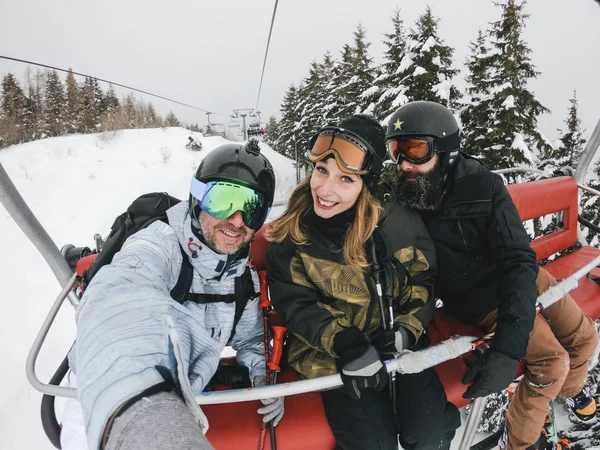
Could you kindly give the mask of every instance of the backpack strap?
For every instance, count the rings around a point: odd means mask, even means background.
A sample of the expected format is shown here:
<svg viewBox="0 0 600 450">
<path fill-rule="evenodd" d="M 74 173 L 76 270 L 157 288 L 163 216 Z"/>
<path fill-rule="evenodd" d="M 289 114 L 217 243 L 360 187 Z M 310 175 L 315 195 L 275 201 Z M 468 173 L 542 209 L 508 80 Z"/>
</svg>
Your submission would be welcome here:
<svg viewBox="0 0 600 450">
<path fill-rule="evenodd" d="M 254 298 L 256 294 L 249 265 L 248 264 L 242 276 L 235 278 L 235 308 L 234 321 L 231 336 L 233 336 L 236 330 L 237 325 L 244 311 L 250 297 Z"/>
<path fill-rule="evenodd" d="M 182 246 L 180 248 L 182 255 L 182 265 L 178 279 L 170 294 L 173 299 L 179 303 L 183 304 L 190 291 L 193 279 L 193 268 L 189 259 Z"/>
<path fill-rule="evenodd" d="M 234 294 L 202 294 L 189 292 L 193 281 L 193 268 L 189 258 L 181 246 L 182 255 L 182 266 L 179 277 L 175 286 L 171 291 L 171 297 L 176 301 L 181 304 L 187 301 L 191 301 L 200 304 L 204 304 L 221 302 L 226 303 L 235 303 L 235 308 L 234 319 L 231 337 L 233 337 L 238 323 L 244 311 L 249 299 L 256 296 L 250 267 L 248 264 L 242 275 L 234 279 Z"/>
</svg>

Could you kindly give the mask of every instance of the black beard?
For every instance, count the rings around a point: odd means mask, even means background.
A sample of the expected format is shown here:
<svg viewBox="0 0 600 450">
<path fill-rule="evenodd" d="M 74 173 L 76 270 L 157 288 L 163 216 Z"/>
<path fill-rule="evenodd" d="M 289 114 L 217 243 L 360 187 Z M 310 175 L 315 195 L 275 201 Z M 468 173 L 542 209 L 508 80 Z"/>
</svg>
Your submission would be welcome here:
<svg viewBox="0 0 600 450">
<path fill-rule="evenodd" d="M 400 203 L 412 209 L 420 211 L 430 211 L 438 209 L 443 192 L 444 184 L 444 175 L 438 160 L 433 168 L 426 173 L 412 172 L 407 172 L 400 170 L 398 165 L 395 174 L 395 189 Z M 408 175 L 415 178 L 408 182 Z"/>
</svg>

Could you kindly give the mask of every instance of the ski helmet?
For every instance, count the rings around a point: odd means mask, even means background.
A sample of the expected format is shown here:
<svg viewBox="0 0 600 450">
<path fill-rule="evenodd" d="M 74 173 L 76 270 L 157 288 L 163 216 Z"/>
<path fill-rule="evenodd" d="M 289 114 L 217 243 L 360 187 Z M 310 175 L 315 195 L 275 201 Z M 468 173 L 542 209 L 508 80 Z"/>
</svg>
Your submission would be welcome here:
<svg viewBox="0 0 600 450">
<path fill-rule="evenodd" d="M 330 155 L 334 156 L 339 167 L 343 171 L 360 175 L 369 189 L 373 191 L 381 174 L 383 162 L 386 156 L 385 135 L 384 129 L 374 117 L 366 114 L 356 114 L 346 118 L 339 122 L 338 126 L 330 126 L 320 129 L 313 137 L 309 145 L 308 155 L 312 162 L 317 162 Z M 340 142 L 335 141 L 339 138 Z"/>
<path fill-rule="evenodd" d="M 429 101 L 415 101 L 404 105 L 394 112 L 388 122 L 386 137 L 388 149 L 390 149 L 390 141 L 401 139 L 420 138 L 426 138 L 432 142 L 431 157 L 436 153 L 440 154 L 441 167 L 447 171 L 455 164 L 460 151 L 461 135 L 458 124 L 453 114 L 444 106 L 438 103 Z"/>
<path fill-rule="evenodd" d="M 199 230 L 197 219 L 199 215 L 199 209 L 206 209 L 209 214 L 221 219 L 228 217 L 238 210 L 242 211 L 245 224 L 251 228 L 257 230 L 262 226 L 272 205 L 275 191 L 275 177 L 273 169 L 267 158 L 260 153 L 260 148 L 257 141 L 251 140 L 246 144 L 224 144 L 212 150 L 201 162 L 192 181 L 192 187 L 190 191 L 190 214 L 192 218 L 192 224 Z M 239 186 L 246 189 L 240 190 L 258 194 L 249 198 L 240 197 L 238 193 L 240 189 L 225 191 L 223 186 Z M 211 193 L 215 193 L 219 188 L 223 191 L 219 199 L 215 198 L 215 202 L 210 202 L 205 198 Z M 213 205 L 214 211 L 209 209 L 209 205 Z M 229 197 L 235 193 L 237 198 Z"/>
</svg>

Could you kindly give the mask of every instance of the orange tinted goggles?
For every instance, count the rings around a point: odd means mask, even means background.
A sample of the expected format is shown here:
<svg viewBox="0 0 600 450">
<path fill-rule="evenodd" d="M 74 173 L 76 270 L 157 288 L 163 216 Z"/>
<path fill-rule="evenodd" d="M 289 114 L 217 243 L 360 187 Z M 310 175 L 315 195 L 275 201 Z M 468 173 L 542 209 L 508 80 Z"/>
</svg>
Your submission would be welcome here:
<svg viewBox="0 0 600 450">
<path fill-rule="evenodd" d="M 340 169 L 344 172 L 352 174 L 364 174 L 368 173 L 370 162 L 369 151 L 366 145 L 357 137 L 346 130 L 339 128 L 331 127 L 320 130 L 318 134 L 312 138 L 308 154 L 309 159 L 313 162 L 318 162 L 323 160 L 330 155 L 334 156 Z"/>
<path fill-rule="evenodd" d="M 396 163 L 406 160 L 414 164 L 423 164 L 430 160 L 434 155 L 435 151 L 432 139 L 428 138 L 420 138 L 416 139 L 404 138 L 403 139 L 391 140 L 387 141 L 387 147 L 389 155 L 392 161 Z"/>
</svg>

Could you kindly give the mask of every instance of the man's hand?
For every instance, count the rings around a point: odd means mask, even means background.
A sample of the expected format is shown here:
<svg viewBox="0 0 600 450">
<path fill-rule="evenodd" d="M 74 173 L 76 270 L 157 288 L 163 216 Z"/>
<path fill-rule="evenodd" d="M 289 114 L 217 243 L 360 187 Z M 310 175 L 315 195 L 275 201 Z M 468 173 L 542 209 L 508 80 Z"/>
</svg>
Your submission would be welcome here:
<svg viewBox="0 0 600 450">
<path fill-rule="evenodd" d="M 369 389 L 380 391 L 384 389 L 388 380 L 387 370 L 381 361 L 378 352 L 373 346 L 369 344 L 363 333 L 357 327 L 351 327 L 338 333 L 334 339 L 334 350 L 339 356 L 336 363 L 342 379 L 347 395 L 355 399 L 360 399 L 362 395 L 361 391 Z"/>
<path fill-rule="evenodd" d="M 462 380 L 463 385 L 475 380 L 472 386 L 463 394 L 463 398 L 472 399 L 480 397 L 484 397 L 490 394 L 500 392 L 508 387 L 515 378 L 519 361 L 495 350 L 488 350 L 473 363 L 468 369 Z"/>
<path fill-rule="evenodd" d="M 276 398 L 272 398 L 260 399 L 264 406 L 258 409 L 257 412 L 264 415 L 263 422 L 267 423 L 273 420 L 273 426 L 276 426 L 284 415 L 284 397 L 278 397 Z M 253 385 L 255 387 L 266 386 L 266 376 L 262 375 L 254 376 Z"/>
</svg>

